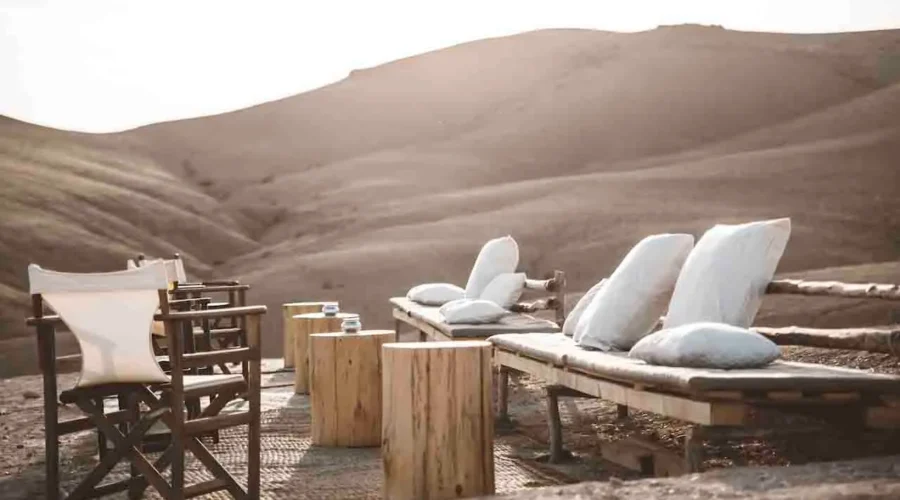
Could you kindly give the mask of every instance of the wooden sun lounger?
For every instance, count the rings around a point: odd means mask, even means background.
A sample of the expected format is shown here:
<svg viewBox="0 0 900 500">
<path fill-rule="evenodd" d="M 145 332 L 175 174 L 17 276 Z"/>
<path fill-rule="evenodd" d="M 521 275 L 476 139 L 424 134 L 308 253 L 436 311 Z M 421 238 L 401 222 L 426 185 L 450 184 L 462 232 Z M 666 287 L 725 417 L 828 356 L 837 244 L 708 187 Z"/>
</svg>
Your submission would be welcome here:
<svg viewBox="0 0 900 500">
<path fill-rule="evenodd" d="M 628 357 L 627 352 L 604 352 L 582 349 L 570 338 L 561 334 L 530 333 L 515 335 L 497 335 L 487 339 L 494 344 L 494 362 L 499 370 L 499 419 L 507 419 L 508 372 L 525 372 L 547 383 L 551 461 L 560 461 L 567 455 L 562 444 L 562 428 L 558 405 L 559 396 L 602 398 L 617 404 L 619 417 L 626 417 L 630 407 L 695 424 L 685 437 L 685 469 L 697 471 L 702 460 L 702 440 L 720 437 L 733 437 L 764 434 L 766 430 L 750 429 L 753 411 L 764 408 L 782 411 L 809 412 L 829 418 L 838 424 L 855 428 L 900 429 L 900 376 L 871 373 L 860 370 L 805 363 L 777 361 L 762 369 L 744 370 L 718 370 L 653 366 Z M 781 281 L 771 283 L 767 293 L 778 293 L 900 300 L 900 288 L 894 285 L 853 285 Z M 883 345 L 893 347 L 894 328 L 864 328 L 831 331 L 831 338 L 855 338 L 864 333 L 867 344 L 884 353 Z M 793 327 L 789 329 L 761 329 L 763 334 L 781 344 L 796 337 L 785 336 L 783 331 L 802 332 L 808 336 L 822 330 Z"/>
<path fill-rule="evenodd" d="M 446 341 L 459 340 L 482 340 L 493 335 L 536 332 L 559 332 L 565 317 L 565 274 L 561 271 L 554 271 L 552 278 L 541 280 L 527 279 L 525 285 L 526 290 L 543 292 L 550 295 L 530 302 L 519 302 L 510 309 L 515 313 L 505 317 L 498 322 L 490 324 L 446 324 L 439 313 L 439 307 L 426 306 L 412 302 L 404 297 L 391 298 L 396 335 L 398 342 L 402 324 L 409 325 L 419 332 L 420 340 Z M 543 311 L 553 311 L 555 322 L 532 315 Z"/>
</svg>

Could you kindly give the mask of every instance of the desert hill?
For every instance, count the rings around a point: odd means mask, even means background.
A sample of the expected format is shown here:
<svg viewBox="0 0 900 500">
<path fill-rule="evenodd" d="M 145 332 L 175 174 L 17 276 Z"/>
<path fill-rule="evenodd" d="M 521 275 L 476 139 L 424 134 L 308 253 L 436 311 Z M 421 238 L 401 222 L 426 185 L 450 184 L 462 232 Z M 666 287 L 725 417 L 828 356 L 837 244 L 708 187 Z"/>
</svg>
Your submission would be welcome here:
<svg viewBox="0 0 900 500">
<path fill-rule="evenodd" d="M 253 250 L 259 245 L 247 237 L 234 219 L 220 210 L 214 198 L 185 186 L 168 171 L 148 159 L 85 145 L 76 136 L 0 118 L 0 270 L 0 340 L 25 334 L 23 319 L 30 312 L 26 267 L 32 261 L 51 269 L 108 271 L 124 268 L 125 260 L 141 252 L 160 255 L 182 252 L 195 276 L 211 277 L 214 264 L 234 255 Z M 35 359 L 31 343 L 2 344 L 0 348 L 10 363 Z M 0 373 L 9 373 L 4 365 Z"/>
<path fill-rule="evenodd" d="M 821 35 L 779 35 L 697 27 L 669 27 L 631 35 L 581 30 L 551 30 L 474 42 L 352 73 L 347 79 L 319 90 L 228 114 L 149 126 L 121 134 L 98 136 L 52 132 L 12 121 L 0 122 L 0 167 L 21 186 L 37 171 L 46 177 L 39 191 L 3 191 L 0 203 L 25 207 L 0 220 L 0 226 L 16 232 L 16 245 L 3 238 L 0 283 L 8 325 L 3 336 L 20 336 L 27 261 L 64 269 L 111 269 L 135 251 L 163 255 L 176 249 L 189 256 L 188 266 L 198 275 L 235 276 L 253 285 L 251 299 L 271 307 L 266 323 L 269 356 L 280 351 L 280 304 L 285 301 L 336 298 L 345 309 L 360 312 L 366 327 L 389 326 L 388 297 L 403 294 L 411 285 L 434 280 L 463 284 L 481 242 L 509 232 L 521 243 L 523 271 L 538 275 L 558 267 L 568 272 L 570 289 L 577 294 L 608 273 L 635 242 L 650 233 L 684 231 L 699 235 L 714 223 L 791 216 L 795 228 L 779 272 L 828 278 L 900 282 L 896 261 L 900 251 L 900 169 L 900 88 L 890 67 L 900 50 L 900 31 Z M 889 307 L 833 305 L 835 314 L 797 315 L 795 304 L 775 301 L 760 316 L 767 322 L 847 323 L 848 318 L 884 322 Z M 98 212 L 116 223 L 98 224 L 93 218 Z M 48 244 L 64 240 L 65 254 Z M 32 151 L 25 162 L 15 148 Z M 39 252 L 28 249 L 48 239 Z"/>
</svg>

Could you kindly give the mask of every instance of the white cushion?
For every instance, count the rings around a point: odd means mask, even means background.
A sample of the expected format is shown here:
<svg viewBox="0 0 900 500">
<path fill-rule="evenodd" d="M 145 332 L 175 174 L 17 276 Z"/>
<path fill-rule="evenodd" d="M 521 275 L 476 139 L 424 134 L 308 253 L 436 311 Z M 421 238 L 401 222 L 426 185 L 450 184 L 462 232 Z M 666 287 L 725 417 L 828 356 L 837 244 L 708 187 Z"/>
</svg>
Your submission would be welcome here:
<svg viewBox="0 0 900 500">
<path fill-rule="evenodd" d="M 579 300 L 567 316 L 562 327 L 562 331 L 566 336 L 574 337 L 577 324 L 584 311 L 598 291 L 606 282 L 606 279 L 604 278 L 588 290 Z"/>
<path fill-rule="evenodd" d="M 630 251 L 589 303 L 577 324 L 574 337 L 579 345 L 604 350 L 628 350 L 641 338 L 651 332 L 666 309 L 681 268 L 693 246 L 694 238 L 688 234 L 660 234 L 644 238 Z"/>
<path fill-rule="evenodd" d="M 480 324 L 493 323 L 511 313 L 495 303 L 487 300 L 461 299 L 446 303 L 438 310 L 447 324 Z"/>
<path fill-rule="evenodd" d="M 766 288 L 773 277 L 792 230 L 789 218 L 735 225 L 716 225 L 703 235 L 684 264 L 671 299 L 663 326 L 666 329 L 697 322 L 718 322 L 747 328 L 752 325 Z"/>
<path fill-rule="evenodd" d="M 510 235 L 505 237 L 493 239 L 484 244 L 477 257 L 465 287 L 465 297 L 471 299 L 479 299 L 486 286 L 497 276 L 506 273 L 514 273 L 518 265 L 519 259 L 519 252 L 517 243 Z"/>
<path fill-rule="evenodd" d="M 409 300 L 420 304 L 432 306 L 439 306 L 451 301 L 464 298 L 465 294 L 465 290 L 459 286 L 447 283 L 428 283 L 415 286 L 409 290 L 406 296 Z"/>
<path fill-rule="evenodd" d="M 638 341 L 629 353 L 629 357 L 643 360 L 649 364 L 678 367 L 726 369 L 735 369 L 762 368 L 780 357 L 780 349 L 776 344 L 758 333 L 742 328 L 720 323 L 703 322 L 684 325 L 654 333 Z"/>
<path fill-rule="evenodd" d="M 479 298 L 493 302 L 505 309 L 512 307 L 519 299 L 523 293 L 526 277 L 525 273 L 504 273 L 495 277 L 485 288 Z"/>
</svg>

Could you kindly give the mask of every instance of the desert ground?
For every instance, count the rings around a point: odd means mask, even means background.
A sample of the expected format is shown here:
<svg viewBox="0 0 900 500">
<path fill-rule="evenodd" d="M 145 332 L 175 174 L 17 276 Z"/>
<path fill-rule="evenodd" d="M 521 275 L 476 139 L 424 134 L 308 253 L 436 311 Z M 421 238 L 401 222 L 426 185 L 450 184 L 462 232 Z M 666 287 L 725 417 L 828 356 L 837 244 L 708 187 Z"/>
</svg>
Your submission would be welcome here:
<svg viewBox="0 0 900 500">
<path fill-rule="evenodd" d="M 900 44 L 900 30 L 818 35 L 750 33 L 687 24 L 628 34 L 583 30 L 547 30 L 469 43 L 351 73 L 345 80 L 315 91 L 231 113 L 154 125 L 118 134 L 94 135 L 55 131 L 0 117 L 0 378 L 37 373 L 33 335 L 23 325 L 29 309 L 26 267 L 31 261 L 58 271 L 121 270 L 134 255 L 167 256 L 179 251 L 194 278 L 236 278 L 251 285 L 249 301 L 270 307 L 264 325 L 265 356 L 281 356 L 281 303 L 305 300 L 339 300 L 343 309 L 360 313 L 365 328 L 391 328 L 389 299 L 420 283 L 445 281 L 463 285 L 480 246 L 489 238 L 511 233 L 521 245 L 521 269 L 534 277 L 559 268 L 567 273 L 570 303 L 612 270 L 636 241 L 655 232 L 687 232 L 699 236 L 714 224 L 791 216 L 793 232 L 777 275 L 857 282 L 900 283 Z M 886 304 L 850 300 L 767 298 L 756 323 L 768 325 L 841 326 L 899 323 L 900 312 Z M 898 372 L 897 362 L 884 356 L 843 352 L 797 351 L 791 357 Z M 60 354 L 77 350 L 70 337 L 61 338 Z M 744 460 L 749 465 L 783 465 L 782 461 Z M 596 421 L 584 432 L 597 434 Z"/>
</svg>

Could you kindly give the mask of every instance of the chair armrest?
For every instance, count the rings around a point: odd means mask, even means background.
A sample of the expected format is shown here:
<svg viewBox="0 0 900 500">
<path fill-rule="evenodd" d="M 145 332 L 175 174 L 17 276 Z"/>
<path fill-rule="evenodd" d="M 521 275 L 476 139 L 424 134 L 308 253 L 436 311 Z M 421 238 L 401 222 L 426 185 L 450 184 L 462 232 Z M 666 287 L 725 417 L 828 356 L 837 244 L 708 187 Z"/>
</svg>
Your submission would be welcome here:
<svg viewBox="0 0 900 500">
<path fill-rule="evenodd" d="M 233 363 L 238 363 L 252 359 L 252 350 L 248 347 L 226 349 L 193 353 L 182 353 L 181 357 L 182 361 L 182 368 L 201 368 L 218 364 Z"/>
<path fill-rule="evenodd" d="M 56 325 L 63 323 L 62 319 L 57 315 L 48 315 L 40 318 L 30 317 L 26 319 L 26 326 Z"/>
<path fill-rule="evenodd" d="M 222 285 L 200 285 L 196 284 L 184 285 L 179 285 L 171 290 L 173 293 L 190 292 L 204 292 L 208 293 L 217 292 L 245 291 L 250 289 L 250 285 L 244 284 Z"/>
<path fill-rule="evenodd" d="M 168 301 L 170 307 L 175 307 L 184 305 L 203 304 L 207 304 L 207 305 L 211 302 L 211 298 L 207 297 L 201 297 L 197 298 L 174 299 Z"/>
<path fill-rule="evenodd" d="M 171 312 L 168 314 L 157 314 L 153 318 L 158 321 L 179 321 L 220 318 L 227 318 L 262 315 L 267 312 L 266 306 L 259 305 L 257 306 L 247 306 L 197 311 Z"/>
</svg>

